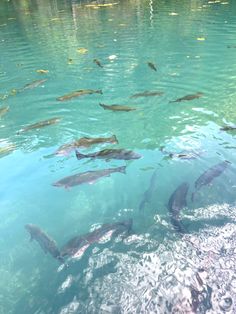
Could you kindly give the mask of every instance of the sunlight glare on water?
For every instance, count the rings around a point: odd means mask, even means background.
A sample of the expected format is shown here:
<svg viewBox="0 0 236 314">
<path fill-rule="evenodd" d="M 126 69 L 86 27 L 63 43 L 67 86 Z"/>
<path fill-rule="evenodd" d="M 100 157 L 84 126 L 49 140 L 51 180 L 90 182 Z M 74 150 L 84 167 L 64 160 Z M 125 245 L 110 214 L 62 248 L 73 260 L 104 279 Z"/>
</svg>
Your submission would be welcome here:
<svg viewBox="0 0 236 314">
<path fill-rule="evenodd" d="M 110 2 L 14 0 L 3 0 L 0 4 L 0 163 L 1 170 L 0 191 L 0 278 L 0 314 L 137 313 L 236 313 L 235 244 L 236 233 L 235 222 L 235 180 L 236 92 L 236 1 L 173 0 L 169 1 L 125 0 Z M 41 233 L 33 235 L 35 241 L 29 241 L 32 225 L 38 226 Z M 85 138 L 101 138 L 90 146 Z M 98 152 L 105 149 L 124 149 L 119 151 Z"/>
</svg>

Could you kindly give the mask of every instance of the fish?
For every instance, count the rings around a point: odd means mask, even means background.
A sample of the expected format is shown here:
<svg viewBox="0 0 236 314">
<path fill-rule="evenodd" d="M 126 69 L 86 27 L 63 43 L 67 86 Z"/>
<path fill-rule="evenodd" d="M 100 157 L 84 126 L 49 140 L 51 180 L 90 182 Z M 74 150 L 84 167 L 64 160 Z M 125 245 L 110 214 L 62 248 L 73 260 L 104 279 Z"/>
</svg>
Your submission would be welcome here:
<svg viewBox="0 0 236 314">
<path fill-rule="evenodd" d="M 215 178 L 221 175 L 228 167 L 230 163 L 230 162 L 226 160 L 224 161 L 219 163 L 211 167 L 204 172 L 195 182 L 195 192 L 192 193 L 192 201 L 194 201 L 194 199 L 196 192 L 200 190 L 200 188 L 206 185 L 209 185 L 213 180 Z"/>
<path fill-rule="evenodd" d="M 0 118 L 9 111 L 9 106 L 5 107 L 0 108 Z"/>
<path fill-rule="evenodd" d="M 105 110 L 120 111 L 124 111 L 128 112 L 129 111 L 133 111 L 137 109 L 135 108 L 134 108 L 122 105 L 110 105 L 100 104 L 102 103 L 98 104 Z"/>
<path fill-rule="evenodd" d="M 62 96 L 57 98 L 58 101 L 66 101 L 76 97 L 79 97 L 84 95 L 97 94 L 95 93 L 99 94 L 103 94 L 102 90 L 96 90 L 86 89 L 84 90 L 78 90 Z"/>
<path fill-rule="evenodd" d="M 227 125 L 225 126 L 220 128 L 220 130 L 225 131 L 231 131 L 236 130 L 236 126 L 233 126 Z"/>
<path fill-rule="evenodd" d="M 119 172 L 125 174 L 126 172 L 126 166 L 120 166 L 122 167 L 111 168 L 94 171 L 89 171 L 82 173 L 78 173 L 74 175 L 70 176 L 68 176 L 52 184 L 54 186 L 59 187 L 63 187 L 67 188 L 86 183 L 92 184 L 102 177 L 108 177 L 113 173 Z"/>
<path fill-rule="evenodd" d="M 93 153 L 87 154 L 83 154 L 78 151 L 76 151 L 76 156 L 78 160 L 85 158 L 96 158 L 108 160 L 112 159 L 127 160 L 137 159 L 141 158 L 141 155 L 134 152 L 130 150 L 120 149 L 106 149 Z"/>
<path fill-rule="evenodd" d="M 165 93 L 164 92 L 158 91 L 146 91 L 138 93 L 137 93 L 129 97 L 131 98 L 146 97 L 157 96 L 161 96 Z"/>
<path fill-rule="evenodd" d="M 165 152 L 164 147 L 161 147 L 160 149 L 163 153 L 167 155 L 168 158 L 175 159 L 189 160 L 199 158 L 197 157 L 201 156 L 201 154 L 200 152 L 190 151 L 183 151 L 179 153 L 175 153 L 166 151 Z"/>
<path fill-rule="evenodd" d="M 26 90 L 28 89 L 32 89 L 37 87 L 41 85 L 45 82 L 47 81 L 47 79 L 43 79 L 41 80 L 36 80 L 32 82 L 25 85 L 20 91 Z"/>
<path fill-rule="evenodd" d="M 145 206 L 146 203 L 150 202 L 150 200 L 155 189 L 155 185 L 157 177 L 157 175 L 158 171 L 156 170 L 155 170 L 152 175 L 150 181 L 148 189 L 144 192 L 142 200 L 140 203 L 139 208 L 139 210 L 143 210 Z"/>
<path fill-rule="evenodd" d="M 171 217 L 170 217 L 172 225 L 173 225 L 175 230 L 181 233 L 185 233 L 185 229 L 180 220 L 180 211 L 187 206 L 187 202 L 186 199 L 189 188 L 189 183 L 185 182 L 180 185 L 177 188 L 172 194 L 170 198 L 169 197 L 168 208 L 169 212 Z"/>
<path fill-rule="evenodd" d="M 109 240 L 112 236 L 117 236 L 120 234 L 125 233 L 129 234 L 132 228 L 132 222 L 133 224 L 132 218 L 128 220 L 114 223 L 104 224 L 102 226 L 95 230 L 84 235 L 80 235 L 73 238 L 66 243 L 61 249 L 61 256 L 63 257 L 68 256 L 77 257 L 75 256 L 79 254 L 77 253 L 82 251 L 84 253 L 87 248 L 93 244 L 98 242 L 102 239 L 109 236 Z"/>
<path fill-rule="evenodd" d="M 98 59 L 95 59 L 92 61 L 100 67 L 103 68 L 103 66 Z"/>
<path fill-rule="evenodd" d="M 148 65 L 152 70 L 157 71 L 157 69 L 155 65 L 151 62 L 147 62 Z"/>
<path fill-rule="evenodd" d="M 169 103 L 178 102 L 186 101 L 190 101 L 196 99 L 197 99 L 203 96 L 203 93 L 199 92 L 195 94 L 185 95 L 187 96 L 185 96 L 172 101 L 169 101 Z"/>
<path fill-rule="evenodd" d="M 65 144 L 58 148 L 55 154 L 60 155 L 68 155 L 70 152 L 79 147 L 89 147 L 95 144 L 109 143 L 114 144 L 118 144 L 118 141 L 115 135 L 110 136 L 112 137 L 104 138 L 92 138 L 84 137 L 77 140 L 71 143 Z"/>
<path fill-rule="evenodd" d="M 60 262 L 64 264 L 64 260 L 59 249 L 58 248 L 56 243 L 55 240 L 50 237 L 42 230 L 37 226 L 33 224 L 26 224 L 25 227 L 25 229 L 29 232 L 30 236 L 30 241 L 35 240 L 37 241 L 44 252 L 45 254 L 49 253 L 50 254 L 56 259 Z"/>
<path fill-rule="evenodd" d="M 51 125 L 58 123 L 61 119 L 59 118 L 52 118 L 52 119 L 41 121 L 31 125 L 27 126 L 24 128 L 18 131 L 17 134 L 21 134 L 20 133 L 28 131 L 28 130 L 37 129 Z"/>
<path fill-rule="evenodd" d="M 228 45 L 227 48 L 236 48 L 236 45 Z"/>
</svg>

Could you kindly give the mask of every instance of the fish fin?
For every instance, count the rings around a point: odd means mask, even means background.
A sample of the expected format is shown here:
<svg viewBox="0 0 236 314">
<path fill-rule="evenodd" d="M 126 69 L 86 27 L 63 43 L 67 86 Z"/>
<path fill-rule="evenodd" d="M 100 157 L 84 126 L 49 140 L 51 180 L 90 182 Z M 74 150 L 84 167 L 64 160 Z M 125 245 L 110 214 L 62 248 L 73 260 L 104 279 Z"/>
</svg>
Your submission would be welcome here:
<svg viewBox="0 0 236 314">
<path fill-rule="evenodd" d="M 126 174 L 126 166 L 121 166 L 123 167 L 119 167 L 118 171 L 122 173 Z"/>
<path fill-rule="evenodd" d="M 85 155 L 80 153 L 80 152 L 76 150 L 75 153 L 76 151 L 76 156 L 78 160 L 85 158 Z"/>
<path fill-rule="evenodd" d="M 114 143 L 118 144 L 119 142 L 116 136 L 117 135 L 113 135 L 111 138 L 113 139 L 111 140 L 115 142 Z"/>
<path fill-rule="evenodd" d="M 105 108 L 104 104 L 100 103 L 98 104 L 105 110 L 106 110 L 106 106 Z"/>
</svg>

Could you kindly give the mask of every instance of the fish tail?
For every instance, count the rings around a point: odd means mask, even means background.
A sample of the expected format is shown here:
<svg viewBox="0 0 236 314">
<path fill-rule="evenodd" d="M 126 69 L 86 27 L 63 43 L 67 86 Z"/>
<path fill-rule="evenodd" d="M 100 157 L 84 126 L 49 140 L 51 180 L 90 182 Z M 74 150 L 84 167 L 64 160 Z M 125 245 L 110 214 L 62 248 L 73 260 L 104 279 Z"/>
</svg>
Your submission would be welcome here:
<svg viewBox="0 0 236 314">
<path fill-rule="evenodd" d="M 106 109 L 106 108 L 104 104 L 100 103 L 99 104 L 105 111 Z"/>
<path fill-rule="evenodd" d="M 121 166 L 123 167 L 119 167 L 118 170 L 120 172 L 126 174 L 126 166 Z"/>
<path fill-rule="evenodd" d="M 103 94 L 102 90 L 98 90 L 97 93 L 102 94 Z"/>
<path fill-rule="evenodd" d="M 112 141 L 113 142 L 117 144 L 119 143 L 117 138 L 116 135 L 114 135 L 111 137 Z"/>
<path fill-rule="evenodd" d="M 82 159 L 86 157 L 85 155 L 80 153 L 80 152 L 76 150 L 76 156 L 78 160 Z"/>
<path fill-rule="evenodd" d="M 140 204 L 139 207 L 139 211 L 142 211 L 143 210 L 146 203 L 146 201 L 147 200 L 143 199 Z"/>
</svg>

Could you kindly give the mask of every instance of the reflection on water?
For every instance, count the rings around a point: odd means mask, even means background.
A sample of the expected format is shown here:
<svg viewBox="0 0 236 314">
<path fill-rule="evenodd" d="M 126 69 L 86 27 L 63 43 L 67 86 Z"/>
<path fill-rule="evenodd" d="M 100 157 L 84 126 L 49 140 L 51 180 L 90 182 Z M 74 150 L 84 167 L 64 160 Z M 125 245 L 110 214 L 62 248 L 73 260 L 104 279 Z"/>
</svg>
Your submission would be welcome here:
<svg viewBox="0 0 236 314">
<path fill-rule="evenodd" d="M 123 1 L 115 2 L 63 1 L 14 0 L 0 2 L 0 164 L 1 168 L 0 193 L 1 213 L 0 234 L 1 254 L 0 313 L 236 313 L 235 250 L 235 155 L 235 70 L 235 14 L 236 6 L 234 0 L 222 1 L 187 0 L 181 1 Z M 53 249 L 58 248 L 57 253 L 76 237 L 75 258 L 69 255 L 61 265 L 53 257 Z M 29 242 L 24 226 L 29 223 L 41 227 L 34 236 L 37 241 Z M 61 184 L 68 189 L 58 188 L 52 184 L 63 178 L 88 184 Z M 114 229 L 131 218 L 133 222 L 132 230 Z M 128 161 L 127 153 L 141 158 Z"/>
</svg>

